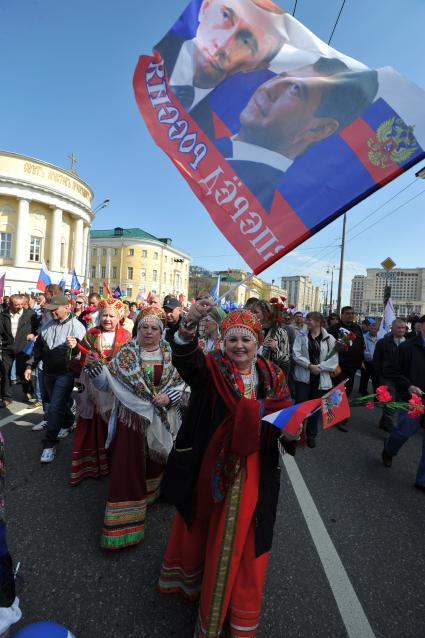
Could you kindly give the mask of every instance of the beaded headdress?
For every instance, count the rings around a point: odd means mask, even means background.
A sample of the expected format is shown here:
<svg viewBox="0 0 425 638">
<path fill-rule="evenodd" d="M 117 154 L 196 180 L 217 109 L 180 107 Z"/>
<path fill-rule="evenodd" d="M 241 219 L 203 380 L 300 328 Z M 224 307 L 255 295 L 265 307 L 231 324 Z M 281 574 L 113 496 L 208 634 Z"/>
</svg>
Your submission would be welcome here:
<svg viewBox="0 0 425 638">
<path fill-rule="evenodd" d="M 99 300 L 98 307 L 101 314 L 104 309 L 111 309 L 115 310 L 120 320 L 124 318 L 124 312 L 125 308 L 123 302 L 118 299 L 112 298 L 107 298 Z"/>
<path fill-rule="evenodd" d="M 261 325 L 255 314 L 254 314 L 248 310 L 242 309 L 244 310 L 236 310 L 229 312 L 227 316 L 223 320 L 221 326 L 221 332 L 224 340 L 228 337 L 234 335 L 242 335 L 247 336 L 259 343 L 262 337 L 262 330 Z"/>
<path fill-rule="evenodd" d="M 163 330 L 166 324 L 166 315 L 163 309 L 152 305 L 141 308 L 138 319 L 138 327 L 144 324 L 153 322 L 160 326 L 161 330 Z"/>
</svg>

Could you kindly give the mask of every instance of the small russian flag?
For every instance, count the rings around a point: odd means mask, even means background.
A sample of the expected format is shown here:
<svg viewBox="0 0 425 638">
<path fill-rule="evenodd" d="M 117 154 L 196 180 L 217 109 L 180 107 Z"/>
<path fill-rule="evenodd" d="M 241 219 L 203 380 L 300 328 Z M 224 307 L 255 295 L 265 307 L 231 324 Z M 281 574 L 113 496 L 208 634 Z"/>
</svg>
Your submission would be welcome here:
<svg viewBox="0 0 425 638">
<path fill-rule="evenodd" d="M 296 434 L 303 422 L 314 410 L 320 408 L 322 401 L 320 397 L 316 399 L 312 399 L 299 404 L 295 404 L 289 407 L 270 414 L 261 419 L 270 423 L 282 431 L 292 434 Z"/>
<path fill-rule="evenodd" d="M 44 262 L 40 270 L 40 271 L 36 285 L 36 289 L 44 293 L 46 289 L 47 286 L 51 284 L 51 278 L 48 270 Z"/>
</svg>

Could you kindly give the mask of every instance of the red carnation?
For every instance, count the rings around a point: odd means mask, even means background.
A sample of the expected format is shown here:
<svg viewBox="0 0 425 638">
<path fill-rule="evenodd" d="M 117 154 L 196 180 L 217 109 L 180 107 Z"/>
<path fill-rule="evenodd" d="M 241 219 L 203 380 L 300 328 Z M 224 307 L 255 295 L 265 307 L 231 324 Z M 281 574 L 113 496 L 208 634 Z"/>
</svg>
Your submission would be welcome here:
<svg viewBox="0 0 425 638">
<path fill-rule="evenodd" d="M 279 301 L 280 300 L 276 297 L 274 297 L 270 299 L 270 303 L 273 304 L 277 304 Z"/>
<path fill-rule="evenodd" d="M 384 386 L 379 386 L 376 391 L 376 397 L 379 402 L 387 403 L 387 402 L 391 401 L 393 397 L 389 391 L 389 390 L 388 386 L 382 385 Z"/>
<path fill-rule="evenodd" d="M 290 309 L 294 309 L 295 307 L 295 305 L 293 304 L 289 304 L 288 308 Z"/>
<path fill-rule="evenodd" d="M 413 393 L 412 392 L 411 397 L 408 402 L 412 405 L 422 405 L 422 398 L 417 395 L 418 394 Z"/>
<path fill-rule="evenodd" d="M 373 401 L 369 400 L 366 404 L 366 408 L 369 409 L 374 409 L 375 407 L 375 405 Z"/>
<path fill-rule="evenodd" d="M 285 297 L 281 296 L 280 298 L 282 301 L 283 302 L 284 302 L 288 299 Z"/>
</svg>

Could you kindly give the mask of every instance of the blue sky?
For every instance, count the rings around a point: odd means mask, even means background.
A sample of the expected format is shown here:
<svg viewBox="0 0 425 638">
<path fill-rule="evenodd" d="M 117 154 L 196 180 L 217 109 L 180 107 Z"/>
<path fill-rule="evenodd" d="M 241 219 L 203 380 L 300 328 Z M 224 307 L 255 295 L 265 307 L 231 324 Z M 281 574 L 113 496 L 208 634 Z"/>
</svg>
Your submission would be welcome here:
<svg viewBox="0 0 425 638">
<path fill-rule="evenodd" d="M 132 76 L 139 54 L 149 53 L 186 6 L 186 0 L 120 0 L 75 0 L 71 3 L 55 0 L 0 0 L 0 21 L 2 34 L 0 119 L 1 149 L 33 156 L 67 168 L 71 151 L 78 156 L 78 174 L 95 190 L 95 205 L 108 196 L 112 203 L 96 217 L 94 228 L 127 227 L 138 226 L 155 235 L 172 237 L 174 245 L 193 255 L 193 263 L 213 269 L 249 268 L 211 222 L 208 215 L 169 160 L 153 142 L 137 110 L 132 89 Z M 420 164 L 349 212 L 344 289 L 344 300 L 348 299 L 351 276 L 365 273 L 366 267 L 376 267 L 389 254 L 400 267 L 425 266 L 424 245 L 425 180 L 417 180 L 410 185 Z M 425 89 L 425 71 L 420 47 L 425 21 L 425 1 L 419 0 L 347 0 L 332 42 L 333 46 L 375 68 L 390 65 Z M 338 265 L 342 219 L 336 221 L 262 274 L 269 281 L 290 274 L 310 274 L 317 285 L 322 286 L 328 265 Z M 324 40 L 328 40 L 342 0 L 298 0 L 296 17 Z M 292 13 L 294 1 L 277 0 L 279 5 Z M 376 209 L 393 197 L 392 201 L 374 214 Z M 374 228 L 364 230 L 376 220 Z"/>
</svg>

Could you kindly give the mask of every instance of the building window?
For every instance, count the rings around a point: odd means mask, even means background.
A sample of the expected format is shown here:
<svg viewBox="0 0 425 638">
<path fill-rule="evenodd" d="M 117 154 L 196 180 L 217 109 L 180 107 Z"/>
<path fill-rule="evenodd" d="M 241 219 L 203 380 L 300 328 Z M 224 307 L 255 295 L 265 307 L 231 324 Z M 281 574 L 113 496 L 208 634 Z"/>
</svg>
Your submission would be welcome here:
<svg viewBox="0 0 425 638">
<path fill-rule="evenodd" d="M 10 233 L 6 233 L 2 232 L 1 234 L 0 232 L 0 257 L 9 258 L 11 257 L 11 252 L 12 234 Z"/>
<path fill-rule="evenodd" d="M 96 277 L 96 266 L 92 266 L 91 269 L 91 277 L 94 278 Z"/>
<path fill-rule="evenodd" d="M 154 260 L 157 260 L 158 258 L 158 252 L 154 252 Z"/>
<path fill-rule="evenodd" d="M 132 297 L 132 287 L 127 287 L 126 295 L 131 299 Z"/>
<path fill-rule="evenodd" d="M 92 286 L 90 286 L 89 289 L 89 294 L 91 295 L 94 291 L 94 287 Z"/>
<path fill-rule="evenodd" d="M 132 248 L 131 247 L 128 251 L 128 256 L 134 256 L 134 249 Z"/>
<path fill-rule="evenodd" d="M 112 268 L 112 279 L 116 279 L 117 277 L 117 268 L 118 267 L 114 266 Z"/>
<path fill-rule="evenodd" d="M 133 267 L 128 267 L 127 272 L 127 279 L 132 280 L 133 278 Z"/>
<path fill-rule="evenodd" d="M 142 268 L 140 272 L 140 274 L 141 280 L 145 280 L 146 278 L 146 269 L 144 268 Z"/>
<path fill-rule="evenodd" d="M 103 295 L 103 286 L 99 286 L 99 295 Z"/>
<path fill-rule="evenodd" d="M 117 248 L 113 248 L 112 251 L 112 255 L 115 256 L 119 253 L 118 252 Z"/>
<path fill-rule="evenodd" d="M 107 253 L 107 249 L 106 248 L 102 248 L 102 256 L 106 256 Z"/>
<path fill-rule="evenodd" d="M 167 263 L 167 255 L 165 255 L 164 258 L 164 262 Z"/>
<path fill-rule="evenodd" d="M 41 250 L 42 242 L 41 238 L 37 237 L 31 236 L 30 241 L 30 252 L 29 259 L 30 261 L 39 262 L 41 261 Z"/>
<path fill-rule="evenodd" d="M 153 282 L 157 282 L 157 270 L 153 270 L 152 275 L 152 280 Z"/>
<path fill-rule="evenodd" d="M 103 266 L 101 268 L 101 276 L 103 279 L 106 278 L 106 268 L 107 267 Z"/>
<path fill-rule="evenodd" d="M 93 248 L 92 251 L 92 256 L 96 256 L 97 254 L 97 248 Z"/>
<path fill-rule="evenodd" d="M 142 250 L 142 258 L 147 258 L 147 250 Z"/>
<path fill-rule="evenodd" d="M 166 272 L 164 272 L 163 275 L 163 282 L 165 285 L 167 280 L 166 277 Z"/>
</svg>

